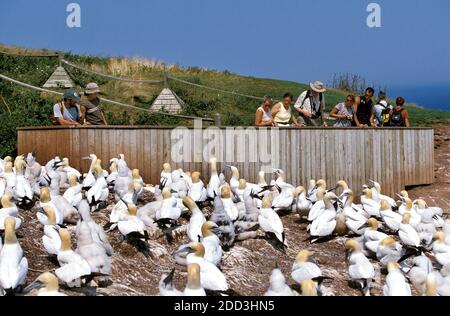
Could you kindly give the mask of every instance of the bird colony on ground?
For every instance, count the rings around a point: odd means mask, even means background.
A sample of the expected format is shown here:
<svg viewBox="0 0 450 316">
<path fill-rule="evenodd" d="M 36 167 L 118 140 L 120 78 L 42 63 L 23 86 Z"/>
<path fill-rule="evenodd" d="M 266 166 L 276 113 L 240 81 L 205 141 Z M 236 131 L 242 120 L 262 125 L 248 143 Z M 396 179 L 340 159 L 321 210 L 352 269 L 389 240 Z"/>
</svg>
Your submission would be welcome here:
<svg viewBox="0 0 450 316">
<path fill-rule="evenodd" d="M 222 256 L 238 243 L 250 239 L 262 239 L 269 243 L 273 252 L 285 252 L 290 243 L 294 243 L 284 231 L 282 217 L 294 213 L 307 224 L 310 243 L 326 243 L 337 237 L 347 238 L 340 251 L 346 252 L 348 283 L 365 295 L 370 295 L 376 269 L 369 259 L 378 261 L 386 277 L 382 292 L 387 296 L 410 296 L 413 288 L 418 295 L 450 295 L 450 221 L 445 220 L 443 209 L 428 206 L 423 200 L 411 201 L 407 192 L 401 192 L 396 199 L 381 194 L 381 185 L 374 181 L 363 187 L 359 204 L 354 204 L 356 196 L 345 181 L 339 181 L 334 188 L 328 188 L 325 180 L 311 180 L 307 189 L 288 184 L 283 170 L 273 169 L 274 179 L 266 182 L 266 174 L 260 171 L 257 185 L 240 178 L 238 168 L 226 165 L 232 176 L 227 181 L 225 169 L 219 174 L 215 158 L 210 161 L 211 176 L 207 184 L 198 171 L 172 170 L 170 164 L 162 165 L 160 183 L 156 185 L 145 184 L 137 169 L 131 170 L 128 166 L 124 155 L 111 159 L 107 171 L 103 169 L 101 161 L 93 154 L 84 158 L 91 162 L 88 174 L 83 174 L 69 166 L 69 159 L 56 157 L 43 166 L 37 163 L 34 152 L 14 158 L 0 159 L 0 194 L 2 207 L 0 211 L 0 294 L 5 295 L 64 295 L 59 289 L 81 289 L 85 287 L 109 287 L 112 283 L 111 258 L 115 252 L 107 238 L 115 229 L 120 232 L 121 242 L 128 243 L 148 258 L 153 256 L 149 241 L 157 234 L 166 238 L 168 243 L 174 243 L 173 233 L 181 227 L 181 218 L 186 223 L 183 231 L 191 242 L 182 245 L 172 254 L 176 263 L 171 273 L 158 276 L 160 296 L 240 295 L 229 287 L 226 276 L 221 269 Z M 288 284 L 281 270 L 277 266 L 272 270 L 266 296 L 292 296 L 341 295 L 328 290 L 326 284 L 331 277 L 322 273 L 322 267 L 316 263 L 311 249 L 303 249 L 292 260 L 291 276 L 295 284 Z M 41 242 L 51 260 L 57 263 L 58 269 L 44 273 L 29 284 L 25 284 L 28 271 L 28 262 L 21 247 L 19 235 L 27 235 L 21 228 L 25 212 L 32 212 L 43 226 Z M 95 212 L 108 212 L 109 223 L 102 227 L 90 216 Z M 176 288 L 173 279 L 177 270 L 188 272 L 183 288 Z M 147 195 L 152 197 L 141 207 L 136 207 Z"/>
</svg>

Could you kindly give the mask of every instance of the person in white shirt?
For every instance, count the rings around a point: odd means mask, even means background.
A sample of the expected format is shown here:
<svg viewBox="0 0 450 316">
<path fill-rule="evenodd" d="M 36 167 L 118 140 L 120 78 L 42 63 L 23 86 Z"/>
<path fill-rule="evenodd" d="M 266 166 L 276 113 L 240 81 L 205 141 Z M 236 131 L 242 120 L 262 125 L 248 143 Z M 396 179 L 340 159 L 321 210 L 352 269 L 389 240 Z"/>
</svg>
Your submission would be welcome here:
<svg viewBox="0 0 450 316">
<path fill-rule="evenodd" d="M 299 97 L 295 105 L 295 109 L 300 115 L 298 118 L 298 122 L 305 125 L 310 126 L 321 126 L 328 127 L 323 115 L 325 108 L 325 95 L 326 89 L 323 83 L 319 81 L 314 82 L 316 83 L 310 83 L 311 90 L 304 91 Z"/>
</svg>

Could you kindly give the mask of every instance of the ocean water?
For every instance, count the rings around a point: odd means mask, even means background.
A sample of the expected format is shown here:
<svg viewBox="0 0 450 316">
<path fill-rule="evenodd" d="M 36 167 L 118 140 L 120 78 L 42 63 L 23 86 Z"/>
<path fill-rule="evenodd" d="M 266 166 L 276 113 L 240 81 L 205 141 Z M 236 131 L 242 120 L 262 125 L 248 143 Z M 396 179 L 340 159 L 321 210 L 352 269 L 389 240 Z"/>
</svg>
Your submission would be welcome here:
<svg viewBox="0 0 450 316">
<path fill-rule="evenodd" d="M 389 98 L 394 99 L 399 96 L 403 96 L 406 100 L 407 103 L 415 103 L 423 107 L 435 110 L 450 111 L 450 84 L 446 85 L 439 84 L 441 85 L 412 86 L 406 86 L 388 87 L 388 91 Z"/>
</svg>

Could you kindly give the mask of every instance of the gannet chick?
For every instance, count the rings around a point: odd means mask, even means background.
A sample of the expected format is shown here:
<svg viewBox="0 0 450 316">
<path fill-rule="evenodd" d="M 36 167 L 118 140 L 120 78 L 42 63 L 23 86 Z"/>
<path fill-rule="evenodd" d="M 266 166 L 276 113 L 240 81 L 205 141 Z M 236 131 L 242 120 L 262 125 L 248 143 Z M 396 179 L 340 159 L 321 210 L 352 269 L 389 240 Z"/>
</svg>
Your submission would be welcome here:
<svg viewBox="0 0 450 316">
<path fill-rule="evenodd" d="M 41 275 L 22 291 L 26 294 L 30 292 L 34 289 L 39 289 L 37 296 L 67 296 L 66 294 L 59 292 L 59 286 L 57 277 L 51 273 L 47 272 Z"/>
<path fill-rule="evenodd" d="M 273 296 L 271 297 L 280 296 L 285 296 L 283 297 L 291 296 L 295 296 L 295 295 L 293 291 L 286 283 L 286 281 L 284 276 L 282 272 L 279 268 L 276 268 L 272 270 L 270 277 L 270 281 L 269 288 L 265 294 L 263 295 L 266 296 Z"/>
<path fill-rule="evenodd" d="M 132 181 L 130 171 L 125 160 L 121 158 L 117 162 L 118 174 L 115 181 L 114 186 L 114 191 L 116 194 L 116 201 L 121 198 L 128 192 L 129 186 Z"/>
<path fill-rule="evenodd" d="M 3 245 L 0 252 L 0 287 L 8 294 L 14 294 L 14 292 L 19 286 L 24 284 L 28 271 L 28 261 L 23 255 L 23 251 L 17 239 L 15 231 L 15 219 L 12 217 L 7 217 L 4 222 L 5 228 L 4 244 Z"/>
<path fill-rule="evenodd" d="M 354 240 L 348 240 L 345 244 L 345 248 L 348 250 L 349 254 L 347 258 L 348 262 L 348 271 L 350 278 L 350 280 L 358 284 L 360 288 L 365 296 L 370 296 L 370 292 L 371 284 L 375 276 L 375 271 L 373 266 L 368 259 L 364 255 L 361 251 L 360 245 Z"/>
<path fill-rule="evenodd" d="M 409 285 L 406 281 L 405 277 L 401 271 L 399 265 L 395 262 L 390 262 L 388 265 L 388 274 L 386 278 L 386 283 L 383 288 L 384 296 L 411 296 L 411 290 Z"/>
<path fill-rule="evenodd" d="M 163 274 L 159 282 L 159 292 L 160 296 L 172 297 L 175 296 L 182 296 L 183 294 L 181 291 L 177 290 L 174 284 L 173 283 L 173 279 L 175 271 L 175 267 L 167 276 L 167 274 Z"/>
<path fill-rule="evenodd" d="M 200 265 L 196 264 L 197 263 L 193 263 L 188 265 L 188 271 L 187 284 L 185 289 L 183 293 L 185 297 L 186 296 L 192 297 L 199 296 L 206 296 L 206 293 L 204 289 L 201 284 L 201 279 L 200 281 L 201 276 L 200 272 L 201 270 Z"/>
<path fill-rule="evenodd" d="M 213 203 L 214 209 L 212 214 L 210 220 L 218 225 L 221 231 L 217 235 L 221 242 L 222 246 L 224 250 L 229 250 L 232 246 L 236 237 L 235 230 L 233 223 L 224 208 L 223 203 L 220 197 L 216 196 Z"/>
</svg>

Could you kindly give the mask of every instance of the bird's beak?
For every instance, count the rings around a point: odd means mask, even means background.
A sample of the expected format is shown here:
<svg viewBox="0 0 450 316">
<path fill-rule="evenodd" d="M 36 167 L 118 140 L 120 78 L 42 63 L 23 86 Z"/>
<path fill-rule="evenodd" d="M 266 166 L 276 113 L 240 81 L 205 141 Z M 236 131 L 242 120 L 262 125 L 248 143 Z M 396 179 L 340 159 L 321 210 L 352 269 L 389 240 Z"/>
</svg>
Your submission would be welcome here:
<svg viewBox="0 0 450 316">
<path fill-rule="evenodd" d="M 35 280 L 23 290 L 23 293 L 26 294 L 30 292 L 34 289 L 38 289 L 42 288 L 44 284 L 41 282 L 37 280 Z"/>
<path fill-rule="evenodd" d="M 82 157 L 82 160 L 91 160 L 91 157 L 87 156 L 88 157 Z"/>
<path fill-rule="evenodd" d="M 335 187 L 327 191 L 327 193 L 335 191 L 338 187 L 338 186 Z"/>
<path fill-rule="evenodd" d="M 46 215 L 46 214 L 43 208 L 39 208 L 38 210 L 37 208 L 37 213 L 40 213 Z"/>
<path fill-rule="evenodd" d="M 214 227 L 210 229 L 210 231 L 217 235 L 222 233 L 224 231 L 219 227 Z"/>
<path fill-rule="evenodd" d="M 177 194 L 178 192 L 178 191 L 171 189 L 170 193 L 171 191 L 171 194 Z"/>
<path fill-rule="evenodd" d="M 186 255 L 191 253 L 195 251 L 190 247 L 188 246 L 178 250 L 174 253 L 175 255 L 186 254 Z"/>
<path fill-rule="evenodd" d="M 358 231 L 366 228 L 369 228 L 369 225 L 366 223 L 357 229 Z"/>
</svg>

